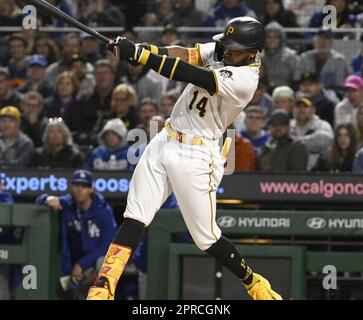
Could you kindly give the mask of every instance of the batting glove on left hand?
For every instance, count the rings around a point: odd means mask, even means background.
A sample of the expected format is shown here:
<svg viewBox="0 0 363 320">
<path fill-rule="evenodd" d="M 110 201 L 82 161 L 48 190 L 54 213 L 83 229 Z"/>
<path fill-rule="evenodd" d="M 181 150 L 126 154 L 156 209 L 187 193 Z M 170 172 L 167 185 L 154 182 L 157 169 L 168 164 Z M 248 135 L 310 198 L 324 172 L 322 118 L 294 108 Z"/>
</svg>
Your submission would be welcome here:
<svg viewBox="0 0 363 320">
<path fill-rule="evenodd" d="M 137 62 L 139 59 L 139 54 L 140 56 L 142 50 L 138 50 L 142 48 L 140 48 L 132 42 L 126 38 L 124 37 L 117 37 L 116 39 L 111 42 L 107 44 L 107 50 L 111 51 L 122 60 L 125 60 L 129 62 Z"/>
</svg>

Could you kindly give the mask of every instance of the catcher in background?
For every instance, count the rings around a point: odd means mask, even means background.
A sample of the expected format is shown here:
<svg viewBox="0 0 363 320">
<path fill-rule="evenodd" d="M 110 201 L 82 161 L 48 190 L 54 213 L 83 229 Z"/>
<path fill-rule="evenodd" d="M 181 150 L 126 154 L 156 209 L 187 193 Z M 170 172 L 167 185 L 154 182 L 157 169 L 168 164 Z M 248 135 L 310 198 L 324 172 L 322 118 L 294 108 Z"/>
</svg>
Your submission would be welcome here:
<svg viewBox="0 0 363 320">
<path fill-rule="evenodd" d="M 231 242 L 223 236 L 215 220 L 216 208 L 216 191 L 223 175 L 225 158 L 220 151 L 218 141 L 226 129 L 251 100 L 258 84 L 260 60 L 257 51 L 262 51 L 264 42 L 264 28 L 260 22 L 251 17 L 239 17 L 229 21 L 224 32 L 213 37 L 214 42 L 203 44 L 197 44 L 195 48 L 171 47 L 159 47 L 143 44 L 135 44 L 125 38 L 119 37 L 109 45 L 109 49 L 123 60 L 133 63 L 141 63 L 171 80 L 181 81 L 189 83 L 176 103 L 171 115 L 162 131 L 154 137 L 145 150 L 134 172 L 128 196 L 124 220 L 108 250 L 100 274 L 88 294 L 88 300 L 109 300 L 114 299 L 116 285 L 131 255 L 138 245 L 144 229 L 151 223 L 156 213 L 173 190 L 175 194 L 182 214 L 193 240 L 200 249 L 213 256 L 241 280 L 251 297 L 256 300 L 281 300 L 281 296 L 272 290 L 268 281 L 260 275 L 253 272 Z"/>
</svg>

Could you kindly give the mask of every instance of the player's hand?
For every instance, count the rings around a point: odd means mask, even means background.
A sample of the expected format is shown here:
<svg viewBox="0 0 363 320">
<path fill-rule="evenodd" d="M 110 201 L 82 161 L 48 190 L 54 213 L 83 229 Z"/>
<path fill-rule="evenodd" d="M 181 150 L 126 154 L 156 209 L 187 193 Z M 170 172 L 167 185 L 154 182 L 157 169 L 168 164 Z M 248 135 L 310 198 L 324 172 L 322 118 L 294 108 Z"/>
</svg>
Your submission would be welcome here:
<svg viewBox="0 0 363 320">
<path fill-rule="evenodd" d="M 63 209 L 60 202 L 59 197 L 53 196 L 48 196 L 45 203 L 46 203 L 47 207 L 48 206 L 54 210 L 61 210 Z"/>
<path fill-rule="evenodd" d="M 77 283 L 81 281 L 83 277 L 83 271 L 81 267 L 78 263 L 76 263 L 73 268 L 72 271 L 71 276 L 74 283 Z"/>
<path fill-rule="evenodd" d="M 107 45 L 107 50 L 109 50 L 113 52 L 115 56 L 117 56 L 122 60 L 124 60 L 130 62 L 132 61 L 137 62 L 141 53 L 142 49 L 137 45 L 136 45 L 131 41 L 124 37 L 117 37 L 116 39 L 111 42 L 110 41 Z"/>
</svg>

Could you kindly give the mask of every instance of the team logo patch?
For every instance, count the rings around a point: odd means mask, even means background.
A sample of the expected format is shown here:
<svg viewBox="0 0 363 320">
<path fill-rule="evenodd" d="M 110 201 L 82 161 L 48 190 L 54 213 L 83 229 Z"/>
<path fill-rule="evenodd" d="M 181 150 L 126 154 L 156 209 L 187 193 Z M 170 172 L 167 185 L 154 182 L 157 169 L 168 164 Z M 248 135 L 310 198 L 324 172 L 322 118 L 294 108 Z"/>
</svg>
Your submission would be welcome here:
<svg viewBox="0 0 363 320">
<path fill-rule="evenodd" d="M 233 73 L 229 70 L 220 70 L 219 72 L 223 79 L 224 80 L 232 77 Z"/>
<path fill-rule="evenodd" d="M 232 26 L 229 26 L 226 32 L 226 36 L 230 35 L 228 34 L 233 34 L 235 30 Z"/>
</svg>

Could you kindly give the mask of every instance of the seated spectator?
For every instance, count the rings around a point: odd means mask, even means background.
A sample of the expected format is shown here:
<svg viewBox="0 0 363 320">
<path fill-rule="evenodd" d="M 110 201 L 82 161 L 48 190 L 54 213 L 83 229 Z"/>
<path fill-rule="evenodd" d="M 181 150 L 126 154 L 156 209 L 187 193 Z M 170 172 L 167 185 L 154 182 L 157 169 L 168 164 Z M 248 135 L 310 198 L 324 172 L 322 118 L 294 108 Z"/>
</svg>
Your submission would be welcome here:
<svg viewBox="0 0 363 320">
<path fill-rule="evenodd" d="M 344 56 L 340 53 L 333 49 L 332 50 L 334 33 L 328 29 L 320 29 L 314 37 L 314 49 L 302 53 L 301 56 L 300 61 L 297 66 L 297 77 L 299 80 L 304 72 L 308 72 L 316 74 L 319 78 L 320 82 L 325 89 L 332 89 L 338 92 L 342 89 L 345 78 L 350 74 L 349 66 Z"/>
<path fill-rule="evenodd" d="M 116 26 L 126 26 L 126 19 L 124 14 L 118 6 L 113 5 L 111 1 L 107 0 L 101 0 L 103 1 L 96 0 L 98 1 L 83 1 L 80 3 L 79 14 L 79 18 L 82 23 L 95 27 Z"/>
<path fill-rule="evenodd" d="M 259 81 L 257 88 L 251 100 L 248 105 L 248 106 L 255 105 L 260 106 L 263 110 L 264 113 L 268 116 L 271 112 L 273 109 L 273 100 L 272 98 L 267 91 L 267 84 L 263 83 L 264 82 Z"/>
<path fill-rule="evenodd" d="M 352 172 L 353 166 L 356 150 L 356 136 L 353 124 L 347 123 L 349 124 L 341 124 L 336 127 L 334 131 L 334 140 L 333 145 L 330 152 L 328 160 L 328 167 L 329 171 L 336 172 Z"/>
<path fill-rule="evenodd" d="M 310 97 L 302 94 L 298 94 L 295 102 L 294 113 L 294 119 L 291 120 L 291 136 L 300 141 L 305 145 L 309 156 L 307 170 L 309 171 L 314 170 L 318 163 L 320 157 L 324 157 L 332 143 L 334 138 L 333 130 L 329 123 L 319 118 L 316 114 L 316 109 Z"/>
<path fill-rule="evenodd" d="M 362 77 L 363 77 L 363 33 L 360 37 L 361 47 L 359 51 L 356 56 L 353 57 L 352 64 L 353 73 Z"/>
<path fill-rule="evenodd" d="M 162 94 L 163 96 L 164 90 L 163 92 L 164 87 L 163 83 L 165 82 L 157 73 L 141 64 L 134 66 L 128 63 L 126 71 L 126 75 L 120 79 L 122 83 L 125 83 L 133 87 L 137 94 L 139 99 L 150 98 L 156 101 L 160 101 Z"/>
<path fill-rule="evenodd" d="M 48 118 L 44 114 L 44 105 L 43 98 L 38 92 L 34 91 L 29 91 L 24 95 L 20 104 L 20 108 L 22 112 L 21 117 L 21 131 L 27 135 L 33 142 L 35 147 L 40 147 L 42 144 L 42 139 L 44 132 L 46 126 L 48 122 Z"/>
<path fill-rule="evenodd" d="M 175 14 L 174 12 L 173 23 L 178 27 L 203 26 L 205 20 L 207 16 L 204 12 L 195 8 L 195 0 L 177 0 Z"/>
<path fill-rule="evenodd" d="M 98 136 L 98 140 L 100 145 L 91 152 L 87 160 L 87 165 L 89 169 L 100 170 L 127 170 L 131 171 L 135 168 L 127 161 L 127 155 L 129 147 L 127 140 L 127 135 L 128 131 L 121 119 L 117 118 L 108 121 L 103 129 Z"/>
<path fill-rule="evenodd" d="M 15 0 L 1 0 L 0 3 L 0 20 L 2 25 L 5 26 L 20 26 L 22 23 L 22 12 L 16 3 Z"/>
<path fill-rule="evenodd" d="M 294 100 L 295 100 L 293 91 L 290 87 L 286 86 L 279 86 L 274 89 L 272 93 L 272 97 L 274 102 L 274 105 L 275 109 L 281 109 L 285 110 L 288 114 L 291 119 L 292 117 L 293 110 L 294 104 Z"/>
<path fill-rule="evenodd" d="M 166 25 L 173 22 L 174 14 L 174 9 L 172 0 L 157 0 L 156 3 L 156 12 L 158 19 L 158 24 L 162 26 Z"/>
<path fill-rule="evenodd" d="M 80 107 L 80 103 L 76 98 L 78 91 L 79 87 L 79 83 L 77 79 L 73 73 L 69 71 L 64 71 L 58 78 L 56 82 L 55 93 L 50 97 L 45 100 L 45 113 L 48 118 L 57 117 L 61 117 L 65 122 L 68 127 L 71 131 L 77 131 L 86 130 L 85 123 L 86 119 L 82 118 L 82 116 L 79 111 Z"/>
<path fill-rule="evenodd" d="M 71 134 L 68 128 L 62 119 L 58 118 L 51 118 L 49 121 L 45 129 L 43 137 L 43 146 L 36 149 L 32 162 L 32 166 L 35 167 L 47 169 L 60 168 L 80 168 L 84 167 L 84 157 L 73 142 Z"/>
<path fill-rule="evenodd" d="M 75 99 L 80 100 L 84 97 L 86 97 L 91 96 L 94 90 L 95 86 L 95 78 L 93 74 L 87 73 L 87 71 L 86 60 L 81 56 L 77 55 L 73 55 L 70 62 L 69 66 L 69 70 L 75 75 L 78 81 L 79 85 L 78 93 L 77 94 Z"/>
<path fill-rule="evenodd" d="M 335 124 L 337 125 L 343 123 L 355 123 L 355 119 L 357 118 L 358 106 L 363 103 L 363 80 L 360 76 L 352 75 L 346 78 L 344 86 L 346 97 L 340 102 L 336 105 L 335 110 Z"/>
<path fill-rule="evenodd" d="M 235 172 L 251 172 L 255 171 L 256 162 L 256 158 L 255 151 L 252 144 L 249 139 L 242 137 L 240 133 L 236 130 L 235 141 Z"/>
<path fill-rule="evenodd" d="M 81 38 L 81 55 L 84 59 L 84 63 L 88 62 L 94 65 L 97 61 L 103 58 L 101 54 L 100 48 L 100 44 L 98 39 L 88 33 L 82 32 L 80 36 Z"/>
<path fill-rule="evenodd" d="M 20 111 L 15 106 L 8 106 L 0 109 L 0 168 L 20 168 L 29 166 L 33 154 L 34 148 L 32 140 L 20 130 Z"/>
<path fill-rule="evenodd" d="M 139 108 L 139 116 L 140 124 L 136 127 L 146 131 L 150 123 L 150 121 L 152 117 L 157 115 L 158 113 L 158 107 L 157 102 L 153 100 L 148 98 L 146 98 L 141 101 L 138 110 Z"/>
<path fill-rule="evenodd" d="M 137 96 L 135 90 L 130 86 L 126 84 L 119 84 L 114 90 L 112 94 L 111 107 L 112 109 L 108 112 L 104 113 L 99 119 L 96 124 L 93 131 L 93 137 L 97 136 L 102 129 L 108 121 L 108 120 L 116 118 L 120 118 L 123 122 L 128 130 L 135 128 L 139 124 L 139 120 L 138 111 L 135 106 L 137 105 Z"/>
<path fill-rule="evenodd" d="M 332 126 L 334 126 L 334 115 L 335 103 L 331 100 L 329 98 L 325 89 L 321 87 L 318 77 L 314 74 L 309 72 L 304 72 L 301 77 L 299 87 L 300 92 L 304 93 L 312 98 L 314 106 L 316 107 L 316 114 L 323 120 L 327 121 Z"/>
<path fill-rule="evenodd" d="M 61 196 L 55 196 L 47 194 L 42 194 L 36 199 L 36 203 L 43 204 L 56 211 L 60 212 L 61 216 L 61 278 L 68 281 L 63 281 L 63 290 L 71 290 L 73 299 L 78 300 L 85 300 L 90 286 L 95 280 L 100 269 L 109 244 L 112 240 L 116 231 L 116 225 L 111 207 L 102 195 L 94 190 L 92 174 L 88 171 L 84 170 L 76 170 L 73 175 L 71 193 Z"/>
<path fill-rule="evenodd" d="M 115 76 L 115 69 L 109 60 L 101 59 L 96 62 L 95 67 L 95 78 L 96 84 L 91 96 L 86 96 L 82 98 L 82 110 L 87 110 L 85 116 L 88 115 L 90 125 L 89 129 L 91 130 L 98 118 L 105 112 L 110 111 L 111 107 L 111 98 L 113 90 L 115 86 L 116 81 Z"/>
<path fill-rule="evenodd" d="M 49 65 L 46 71 L 45 79 L 49 82 L 53 87 L 59 75 L 63 72 L 68 70 L 70 60 L 74 54 L 80 55 L 81 46 L 81 42 L 79 34 L 72 33 L 68 33 L 64 38 L 64 43 L 62 51 L 62 55 L 61 60 L 59 60 L 54 63 Z M 87 63 L 87 73 L 91 73 L 94 71 L 94 67 L 89 63 Z"/>
<path fill-rule="evenodd" d="M 180 40 L 180 35 L 178 31 L 176 26 L 172 24 L 168 24 L 166 25 L 165 25 L 163 30 L 161 34 L 160 45 L 161 46 L 169 46 L 173 45 Z"/>
<path fill-rule="evenodd" d="M 272 139 L 265 144 L 257 155 L 257 170 L 265 172 L 292 172 L 305 171 L 307 166 L 308 153 L 304 144 L 299 141 L 294 139 L 290 134 L 289 116 L 286 111 L 279 109 L 275 109 L 272 113 L 268 122 Z"/>
<path fill-rule="evenodd" d="M 177 101 L 177 98 L 175 94 L 172 93 L 174 92 L 169 91 L 168 92 L 164 94 L 161 98 L 160 103 L 160 111 L 161 113 L 166 119 L 169 118 L 171 114 L 176 101 Z"/>
<path fill-rule="evenodd" d="M 280 24 L 276 22 L 271 22 L 265 27 L 266 37 L 265 47 L 262 56 L 267 68 L 271 88 L 286 85 L 291 87 L 296 79 L 295 68 L 299 61 L 299 57 L 296 51 L 286 46 L 285 42 L 286 40 L 286 36 Z"/>
<path fill-rule="evenodd" d="M 332 27 L 336 28 L 354 28 L 356 21 L 356 17 L 350 12 L 348 2 L 347 0 L 327 0 L 324 6 L 331 5 L 336 8 L 337 15 L 335 20 L 337 24 Z M 323 27 L 323 21 L 331 11 L 324 12 L 323 10 L 319 10 L 314 13 L 309 23 L 308 27 L 312 28 Z M 342 37 L 345 35 L 342 33 L 336 33 L 336 37 Z M 306 34 L 309 36 L 312 34 L 308 33 Z"/>
<path fill-rule="evenodd" d="M 261 107 L 257 106 L 250 106 L 244 110 L 246 114 L 245 123 L 246 129 L 241 131 L 241 135 L 246 138 L 250 140 L 256 152 L 258 152 L 264 144 L 265 145 L 272 137 L 263 129 L 266 125 L 266 117 L 264 112 Z"/>
<path fill-rule="evenodd" d="M 265 11 L 264 16 L 262 16 L 260 20 L 265 26 L 269 24 L 271 22 L 275 21 L 281 25 L 281 26 L 286 27 L 294 28 L 299 27 L 296 21 L 296 19 L 295 14 L 291 11 L 284 8 L 284 5 L 282 0 L 267 0 L 265 5 Z"/>
<path fill-rule="evenodd" d="M 211 27 L 225 27 L 227 21 L 233 18 L 244 16 L 256 17 L 255 12 L 245 4 L 245 1 L 241 0 L 223 0 L 219 3 L 217 3 L 209 14 L 205 23 L 206 26 Z"/>
<path fill-rule="evenodd" d="M 33 55 L 29 57 L 27 64 L 28 66 L 27 73 L 28 79 L 25 84 L 19 86 L 17 90 L 23 94 L 29 91 L 37 91 L 45 98 L 49 97 L 53 93 L 53 89 L 45 79 L 45 72 L 47 65 L 47 61 L 45 57 L 41 55 Z"/>
<path fill-rule="evenodd" d="M 7 67 L 9 72 L 9 74 L 13 88 L 16 88 L 26 83 L 27 75 L 27 54 L 26 50 L 27 46 L 27 41 L 21 33 L 16 33 L 12 34 L 9 40 L 9 44 L 10 54 L 11 58 Z"/>
<path fill-rule="evenodd" d="M 0 67 L 0 109 L 8 105 L 13 105 L 11 106 L 19 107 L 20 106 L 21 94 L 20 94 L 14 90 L 11 84 L 10 77 L 8 72 L 6 68 L 4 68 Z"/>
<path fill-rule="evenodd" d="M 38 54 L 41 55 L 45 57 L 48 63 L 48 65 L 50 65 L 56 62 L 60 59 L 60 55 L 59 48 L 55 41 L 48 36 L 44 35 L 45 34 L 41 34 L 36 37 L 34 47 L 34 54 Z"/>
<path fill-rule="evenodd" d="M 355 128 L 357 140 L 357 150 L 363 147 L 363 101 L 362 104 L 360 104 L 358 108 L 356 120 L 355 124 Z"/>
</svg>

